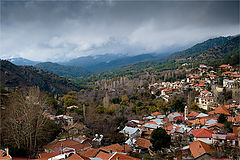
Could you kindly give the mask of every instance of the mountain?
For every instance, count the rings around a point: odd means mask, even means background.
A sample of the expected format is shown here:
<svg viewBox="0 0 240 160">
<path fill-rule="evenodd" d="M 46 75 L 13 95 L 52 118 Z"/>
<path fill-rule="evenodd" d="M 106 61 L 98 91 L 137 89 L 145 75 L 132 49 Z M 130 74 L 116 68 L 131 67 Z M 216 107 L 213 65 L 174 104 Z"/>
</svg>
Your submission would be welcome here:
<svg viewBox="0 0 240 160">
<path fill-rule="evenodd" d="M 13 91 L 16 87 L 33 86 L 38 86 L 41 90 L 51 92 L 49 93 L 56 94 L 65 94 L 70 91 L 73 90 L 78 90 L 79 88 L 75 85 L 73 84 L 69 81 L 64 78 L 43 70 L 36 68 L 32 66 L 17 66 L 6 60 L 0 60 L 0 78 L 1 86 L 7 87 L 9 91 Z"/>
<path fill-rule="evenodd" d="M 226 64 L 235 65 L 240 64 L 239 59 L 240 61 L 239 36 L 240 35 L 232 37 L 221 37 L 208 40 L 202 43 L 197 44 L 192 47 L 182 51 L 173 54 L 168 57 L 162 57 L 161 59 L 157 58 L 152 59 L 142 62 L 140 62 L 125 66 L 112 72 L 108 72 L 92 75 L 86 80 L 95 80 L 108 77 L 109 78 L 115 78 L 121 76 L 130 75 L 135 77 L 144 72 L 148 72 L 150 73 L 155 72 L 159 72 L 167 70 L 172 70 L 176 69 L 181 68 L 183 63 L 192 64 L 189 66 L 197 66 L 201 63 L 214 66 L 217 66 L 221 64 Z"/>
<path fill-rule="evenodd" d="M 233 38 L 234 37 L 229 36 L 227 37 L 219 37 L 211 39 L 209 39 L 201 43 L 199 43 L 188 49 L 178 52 L 175 53 L 170 56 L 169 55 L 168 61 L 180 61 L 199 54 L 211 48 L 223 45 L 225 43 Z"/>
<path fill-rule="evenodd" d="M 235 65 L 239 64 L 240 56 L 240 36 L 236 36 L 226 42 L 222 45 L 220 46 L 216 46 L 209 49 L 193 57 L 190 61 L 192 63 L 196 64 L 203 63 L 213 65 L 219 65 L 224 63 L 225 64 Z"/>
<path fill-rule="evenodd" d="M 90 66 L 88 67 L 88 71 L 89 70 L 95 73 L 100 72 L 110 71 L 113 70 L 118 69 L 122 67 L 127 65 L 132 64 L 139 62 L 141 62 L 155 58 L 156 57 L 150 54 L 143 54 L 141 55 L 140 55 L 129 57 L 118 58 L 118 59 L 107 62 L 103 62 L 96 65 Z"/>
<path fill-rule="evenodd" d="M 73 66 L 80 66 L 86 68 L 90 66 L 92 66 L 96 65 L 100 63 L 107 62 L 118 59 L 119 58 L 126 57 L 126 55 L 122 54 L 104 54 L 104 55 L 88 56 L 76 58 L 71 60 L 67 62 L 63 62 L 58 64 Z"/>
<path fill-rule="evenodd" d="M 39 63 L 34 66 L 37 68 L 39 68 L 43 70 L 46 70 L 60 76 L 67 76 L 76 77 L 85 76 L 89 74 L 90 72 L 83 68 L 78 66 L 70 66 L 62 65 L 55 63 L 49 62 L 45 62 L 43 63 Z"/>
<path fill-rule="evenodd" d="M 32 61 L 24 58 L 18 57 L 20 58 L 11 58 L 7 59 L 7 60 L 16 65 L 29 65 L 33 66 L 38 63 L 41 63 L 37 61 Z"/>
</svg>

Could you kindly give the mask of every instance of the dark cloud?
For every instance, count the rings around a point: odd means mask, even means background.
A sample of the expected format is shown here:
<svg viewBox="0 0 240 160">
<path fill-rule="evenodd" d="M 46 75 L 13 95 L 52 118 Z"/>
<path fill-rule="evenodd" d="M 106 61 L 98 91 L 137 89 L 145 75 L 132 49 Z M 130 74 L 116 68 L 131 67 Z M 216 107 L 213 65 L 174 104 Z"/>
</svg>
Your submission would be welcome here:
<svg viewBox="0 0 240 160">
<path fill-rule="evenodd" d="M 120 53 L 137 54 L 151 52 L 165 53 L 189 46 L 212 37 L 239 34 L 239 1 L 113 1 L 109 0 L 107 1 L 1 1 L 1 46 L 2 57 L 15 56 L 19 56 L 35 60 L 51 60 L 56 61 L 64 59 L 70 59 L 75 57 L 93 54 L 116 53 Z"/>
</svg>

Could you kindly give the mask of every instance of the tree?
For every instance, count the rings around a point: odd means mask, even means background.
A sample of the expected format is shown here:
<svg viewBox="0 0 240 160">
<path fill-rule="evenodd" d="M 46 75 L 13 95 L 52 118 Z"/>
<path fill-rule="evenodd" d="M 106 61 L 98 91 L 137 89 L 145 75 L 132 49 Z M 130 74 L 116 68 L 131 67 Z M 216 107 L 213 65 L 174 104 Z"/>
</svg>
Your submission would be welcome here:
<svg viewBox="0 0 240 160">
<path fill-rule="evenodd" d="M 177 100 L 173 100 L 172 103 L 171 108 L 173 111 L 177 111 L 182 112 L 184 111 L 184 104 L 182 102 L 182 100 L 181 102 L 178 98 Z"/>
<path fill-rule="evenodd" d="M 161 128 L 156 128 L 158 129 L 153 130 L 153 132 L 152 132 L 150 141 L 152 144 L 151 150 L 152 149 L 154 151 L 160 151 L 164 148 L 166 148 L 170 147 L 171 139 L 170 134 L 169 136 L 165 130 Z"/>
<path fill-rule="evenodd" d="M 50 112 L 52 108 L 52 104 L 50 103 L 49 98 L 47 94 L 41 92 L 39 88 L 35 87 L 30 88 L 22 89 L 10 95 L 9 102 L 6 108 L 6 111 L 4 117 L 3 123 L 3 127 L 4 145 L 8 146 L 18 151 L 20 150 L 25 151 L 25 157 L 27 153 L 29 155 L 34 155 L 34 152 L 38 150 L 41 145 L 44 145 L 52 140 L 53 134 L 55 134 L 56 129 L 55 123 L 51 123 L 49 119 L 44 116 L 45 113 Z"/>
<path fill-rule="evenodd" d="M 226 116 L 227 115 L 221 114 L 220 115 L 218 118 L 218 123 L 222 123 L 223 124 L 227 121 Z"/>
</svg>

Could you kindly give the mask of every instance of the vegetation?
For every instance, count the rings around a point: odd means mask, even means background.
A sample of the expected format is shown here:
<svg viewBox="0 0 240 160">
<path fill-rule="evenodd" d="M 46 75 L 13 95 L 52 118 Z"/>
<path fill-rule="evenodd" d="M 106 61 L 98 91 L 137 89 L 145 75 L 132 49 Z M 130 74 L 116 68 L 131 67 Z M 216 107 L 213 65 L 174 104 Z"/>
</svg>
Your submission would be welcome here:
<svg viewBox="0 0 240 160">
<path fill-rule="evenodd" d="M 53 95 L 64 94 L 72 90 L 78 90 L 79 88 L 74 84 L 70 81 L 62 77 L 53 74 L 43 70 L 37 69 L 31 66 L 17 66 L 5 60 L 0 60 L 0 79 L 1 85 L 7 87 L 9 91 L 13 91 L 17 88 L 15 87 L 30 86 L 37 86 L 41 89 L 39 90 L 47 91 L 53 94 Z"/>
<path fill-rule="evenodd" d="M 169 136 L 165 130 L 161 128 L 158 128 L 154 130 L 153 131 L 151 135 L 151 139 L 150 140 L 152 144 L 151 149 L 154 151 L 160 151 L 165 148 L 169 148 L 171 143 L 171 139 L 170 134 Z"/>
<path fill-rule="evenodd" d="M 52 105 L 49 100 L 49 98 L 47 94 L 41 92 L 36 86 L 32 88 L 28 88 L 19 90 L 11 94 L 9 98 L 9 102 L 4 112 L 2 128 L 3 133 L 2 137 L 4 145 L 9 147 L 13 156 L 23 156 L 29 155 L 34 157 L 39 149 L 44 145 L 48 143 L 56 137 L 60 130 L 56 123 L 49 119 L 44 116 L 44 114 L 52 110 Z M 14 101 L 10 100 L 14 99 Z"/>
<path fill-rule="evenodd" d="M 64 76 L 77 77 L 86 76 L 90 74 L 90 72 L 83 68 L 79 66 L 67 66 L 58 64 L 56 63 L 47 62 L 43 63 L 39 63 L 35 65 L 35 67 L 51 72 L 59 76 Z"/>
</svg>

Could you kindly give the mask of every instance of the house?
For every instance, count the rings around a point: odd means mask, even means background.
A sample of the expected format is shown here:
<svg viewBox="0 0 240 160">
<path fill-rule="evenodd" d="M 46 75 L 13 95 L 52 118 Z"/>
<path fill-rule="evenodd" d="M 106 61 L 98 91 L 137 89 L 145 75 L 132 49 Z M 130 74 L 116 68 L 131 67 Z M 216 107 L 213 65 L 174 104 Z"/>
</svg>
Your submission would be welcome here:
<svg viewBox="0 0 240 160">
<path fill-rule="evenodd" d="M 43 159 L 46 160 L 44 159 L 53 160 L 61 160 L 65 158 L 69 157 L 74 154 L 75 154 L 75 150 L 71 148 L 62 148 L 62 149 L 57 151 L 45 153 L 41 153 L 38 155 L 39 159 Z"/>
<path fill-rule="evenodd" d="M 9 149 L 7 148 L 3 149 L 5 148 L 1 148 L 0 151 L 0 159 L 3 160 L 12 160 L 12 158 L 9 154 Z"/>
<path fill-rule="evenodd" d="M 90 158 L 91 157 L 95 157 L 98 152 L 100 149 L 91 148 L 87 148 L 89 149 L 77 152 L 79 155 Z"/>
<path fill-rule="evenodd" d="M 234 89 L 235 85 L 236 80 L 223 79 L 223 87 L 232 89 L 233 87 Z"/>
<path fill-rule="evenodd" d="M 74 136 L 75 135 L 79 135 L 80 133 L 84 128 L 85 127 L 83 123 L 75 123 L 72 125 L 68 126 L 64 126 L 63 129 L 69 133 L 67 134 Z"/>
<path fill-rule="evenodd" d="M 197 115 L 198 116 L 200 114 L 194 111 L 189 111 L 189 115 L 188 113 L 187 117 L 190 121 L 191 120 L 195 119 Z"/>
<path fill-rule="evenodd" d="M 129 137 L 134 137 L 142 135 L 141 134 L 141 130 L 138 128 L 134 128 L 126 126 L 125 126 L 123 130 L 119 132 L 122 133 L 126 136 Z"/>
<path fill-rule="evenodd" d="M 212 124 L 206 127 L 209 129 L 215 132 L 216 133 L 217 133 L 223 129 L 224 125 L 220 123 L 216 123 Z"/>
<path fill-rule="evenodd" d="M 173 119 L 178 116 L 182 116 L 182 114 L 177 112 L 172 112 L 174 113 L 171 113 L 167 116 L 170 122 L 175 120 Z"/>
<path fill-rule="evenodd" d="M 147 130 L 152 130 L 157 128 L 161 126 L 157 125 L 159 124 L 153 121 L 149 121 L 145 123 L 142 127 L 143 127 Z"/>
<path fill-rule="evenodd" d="M 216 108 L 212 111 L 208 112 L 208 114 L 212 115 L 217 114 L 218 115 L 223 114 L 229 116 L 230 114 L 226 106 L 220 106 Z"/>
<path fill-rule="evenodd" d="M 232 66 L 228 65 L 220 65 L 219 68 L 221 70 L 231 70 L 232 68 Z"/>
<path fill-rule="evenodd" d="M 104 160 L 108 160 L 112 155 L 109 153 L 105 151 L 100 150 L 96 155 L 94 158 L 98 158 Z"/>
<path fill-rule="evenodd" d="M 138 138 L 136 142 L 135 143 L 137 150 L 138 148 L 139 154 L 142 150 L 146 150 L 144 151 L 148 150 L 148 148 L 151 144 L 151 143 L 148 139 L 142 138 Z"/>
<path fill-rule="evenodd" d="M 192 154 L 195 160 L 210 160 L 211 156 L 210 158 L 210 153 L 211 149 L 210 145 L 199 140 L 197 141 L 196 141 L 190 144 L 189 147 Z"/>
<path fill-rule="evenodd" d="M 124 149 L 124 147 L 117 143 L 118 144 L 114 144 L 107 146 L 99 148 L 104 151 L 111 152 L 119 152 L 126 153 Z"/>
<path fill-rule="evenodd" d="M 73 154 L 72 156 L 67 159 L 68 160 L 92 160 L 90 158 L 86 157 L 83 156 L 77 153 Z"/>
<path fill-rule="evenodd" d="M 233 73 L 234 72 L 226 71 L 228 72 L 223 72 L 222 75 L 226 77 L 231 77 Z"/>
<path fill-rule="evenodd" d="M 156 118 L 158 117 L 156 116 L 162 115 L 163 115 L 163 114 L 159 112 L 155 112 L 150 115 L 155 117 Z"/>
<path fill-rule="evenodd" d="M 141 160 L 138 158 L 132 157 L 125 154 L 119 153 L 115 153 L 107 160 Z"/>
<path fill-rule="evenodd" d="M 197 97 L 195 101 L 196 101 L 198 106 L 200 107 L 198 108 L 201 108 L 205 110 L 207 110 L 213 106 L 213 101 L 214 103 L 213 97 L 206 97 L 200 96 L 198 97 Z"/>
<path fill-rule="evenodd" d="M 52 152 L 61 150 L 63 148 L 70 148 L 76 151 L 76 152 L 78 151 L 85 150 L 92 147 L 92 145 L 87 141 L 85 141 L 81 143 L 80 140 L 73 138 L 71 139 L 64 139 L 56 140 L 43 147 L 46 153 L 47 152 Z"/>
<path fill-rule="evenodd" d="M 213 134 L 215 133 L 211 130 L 203 128 L 198 129 L 192 130 L 191 131 L 191 132 L 194 138 L 194 141 L 202 140 L 201 141 L 206 143 L 208 144 L 212 144 L 212 134 Z"/>
<path fill-rule="evenodd" d="M 59 116 L 55 116 L 55 121 L 58 123 L 56 124 L 63 125 L 72 126 L 73 124 L 73 117 L 65 115 L 57 115 Z"/>
<path fill-rule="evenodd" d="M 213 142 L 214 143 L 219 142 L 217 143 L 223 144 L 226 140 L 227 135 L 221 134 L 212 134 Z"/>
</svg>

